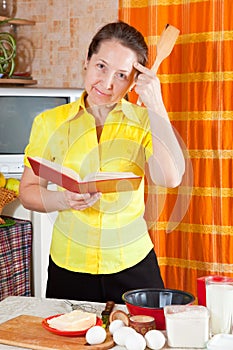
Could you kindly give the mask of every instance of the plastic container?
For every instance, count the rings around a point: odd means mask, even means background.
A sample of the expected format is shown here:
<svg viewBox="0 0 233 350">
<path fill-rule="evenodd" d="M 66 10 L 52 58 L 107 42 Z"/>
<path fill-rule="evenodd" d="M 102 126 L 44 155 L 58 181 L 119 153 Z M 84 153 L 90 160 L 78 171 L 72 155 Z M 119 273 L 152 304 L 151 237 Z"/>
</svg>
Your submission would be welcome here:
<svg viewBox="0 0 233 350">
<path fill-rule="evenodd" d="M 217 334 L 219 335 L 215 335 L 207 344 L 207 349 L 210 350 L 232 350 L 233 348 L 233 334 Z"/>
<path fill-rule="evenodd" d="M 168 344 L 171 347 L 186 348 L 205 348 L 207 343 L 209 339 L 209 313 L 207 308 L 203 306 L 195 305 L 184 306 L 182 305 L 176 305 L 172 306 L 166 306 L 164 309 L 166 325 Z"/>
</svg>

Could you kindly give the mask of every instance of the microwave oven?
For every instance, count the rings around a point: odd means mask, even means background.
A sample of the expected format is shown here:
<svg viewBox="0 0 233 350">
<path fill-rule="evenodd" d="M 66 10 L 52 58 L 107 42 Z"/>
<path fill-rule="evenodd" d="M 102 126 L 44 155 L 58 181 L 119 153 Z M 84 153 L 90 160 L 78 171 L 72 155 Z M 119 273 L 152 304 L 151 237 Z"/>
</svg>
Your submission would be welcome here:
<svg viewBox="0 0 233 350">
<path fill-rule="evenodd" d="M 24 150 L 28 142 L 32 123 L 36 115 L 46 110 L 57 106 L 76 101 L 81 95 L 84 89 L 52 88 L 22 87 L 11 87 L 7 88 L 0 88 L 0 171 L 7 177 L 13 177 L 20 178 L 22 174 L 24 166 L 23 164 Z"/>
</svg>

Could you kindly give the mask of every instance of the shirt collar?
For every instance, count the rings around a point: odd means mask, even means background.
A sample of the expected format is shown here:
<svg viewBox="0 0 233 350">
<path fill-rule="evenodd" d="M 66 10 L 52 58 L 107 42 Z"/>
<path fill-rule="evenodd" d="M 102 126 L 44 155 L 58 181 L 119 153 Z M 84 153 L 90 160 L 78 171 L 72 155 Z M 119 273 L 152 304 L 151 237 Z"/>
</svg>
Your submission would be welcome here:
<svg viewBox="0 0 233 350">
<path fill-rule="evenodd" d="M 86 92 L 84 91 L 81 95 L 79 99 L 73 103 L 68 116 L 67 121 L 72 120 L 74 118 L 79 116 L 80 115 L 80 111 L 85 110 L 85 100 Z"/>
<path fill-rule="evenodd" d="M 137 108 L 139 107 L 129 102 L 123 98 L 115 107 L 112 112 L 112 113 L 123 112 L 124 115 L 130 120 L 137 123 L 140 123 L 140 120 L 137 114 Z M 74 118 L 79 116 L 81 110 L 86 110 L 85 103 L 86 91 L 84 91 L 78 100 L 74 103 L 73 104 L 71 109 L 67 120 L 70 120 Z"/>
<path fill-rule="evenodd" d="M 115 111 L 117 112 L 122 111 L 126 117 L 127 118 L 132 121 L 138 123 L 140 123 L 140 120 L 137 114 L 137 108 L 139 107 L 131 103 L 124 99 L 122 99 L 117 105 L 114 109 L 114 113 Z"/>
</svg>

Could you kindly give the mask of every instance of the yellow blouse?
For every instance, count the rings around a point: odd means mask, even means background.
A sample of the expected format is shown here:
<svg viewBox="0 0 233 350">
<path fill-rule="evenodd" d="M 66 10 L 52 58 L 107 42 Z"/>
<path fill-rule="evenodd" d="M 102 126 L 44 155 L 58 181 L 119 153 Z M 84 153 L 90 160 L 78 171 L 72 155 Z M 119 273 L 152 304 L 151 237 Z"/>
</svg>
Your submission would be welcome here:
<svg viewBox="0 0 233 350">
<path fill-rule="evenodd" d="M 31 167 L 26 156 L 39 156 L 56 162 L 73 169 L 83 177 L 92 172 L 101 171 L 133 172 L 138 175 L 144 176 L 145 168 L 145 163 L 152 153 L 152 141 L 147 110 L 141 107 L 132 104 L 123 99 L 109 114 L 104 125 L 99 142 L 97 138 L 95 120 L 93 116 L 86 110 L 84 103 L 85 92 L 78 101 L 43 112 L 35 118 L 32 128 L 29 143 L 25 150 L 25 165 Z M 50 252 L 53 260 L 58 266 L 74 271 L 95 274 L 108 274 L 117 272 L 133 266 L 145 258 L 153 246 L 149 236 L 146 223 L 143 217 L 144 211 L 144 178 L 137 191 L 122 192 L 102 194 L 101 199 L 91 207 L 82 211 L 70 210 L 60 211 L 54 226 Z"/>
</svg>

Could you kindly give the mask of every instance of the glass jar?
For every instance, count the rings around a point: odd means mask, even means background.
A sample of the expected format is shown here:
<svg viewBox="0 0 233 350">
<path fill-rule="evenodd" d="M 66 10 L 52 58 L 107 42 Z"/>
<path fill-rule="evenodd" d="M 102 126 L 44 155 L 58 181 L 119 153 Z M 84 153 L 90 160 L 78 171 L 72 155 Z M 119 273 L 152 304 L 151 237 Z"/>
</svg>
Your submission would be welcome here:
<svg viewBox="0 0 233 350">
<path fill-rule="evenodd" d="M 11 18 L 13 18 L 15 16 L 16 8 L 16 2 L 13 0 L 0 0 L 0 16 Z"/>
</svg>

